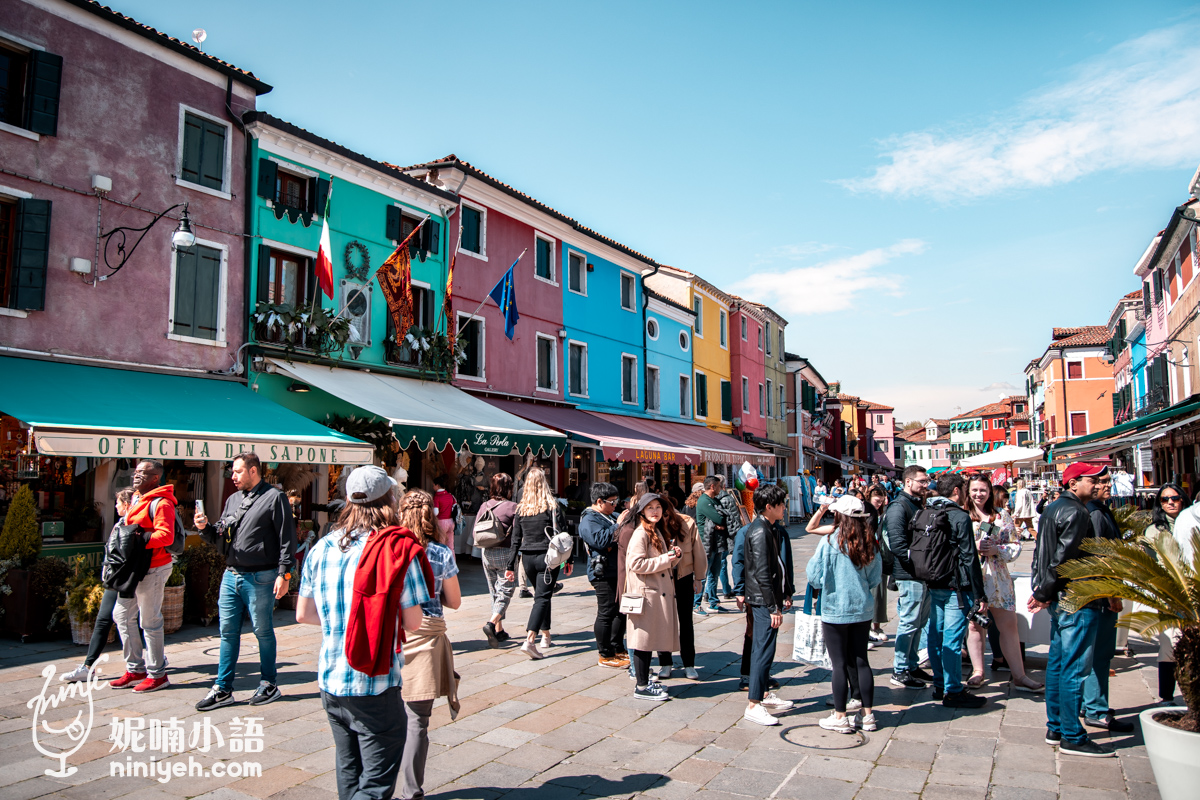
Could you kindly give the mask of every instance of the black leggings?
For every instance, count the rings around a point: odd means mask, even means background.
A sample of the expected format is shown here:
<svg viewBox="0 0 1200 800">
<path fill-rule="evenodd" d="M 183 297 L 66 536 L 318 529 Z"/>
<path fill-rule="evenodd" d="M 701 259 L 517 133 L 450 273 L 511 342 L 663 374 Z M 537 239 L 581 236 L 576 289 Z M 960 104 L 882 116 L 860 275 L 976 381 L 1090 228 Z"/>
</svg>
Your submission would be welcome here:
<svg viewBox="0 0 1200 800">
<path fill-rule="evenodd" d="M 636 686 L 640 688 L 647 687 L 649 680 L 649 675 L 652 652 L 648 651 L 630 650 L 631 658 L 634 669 Z"/>
<path fill-rule="evenodd" d="M 863 706 L 867 708 L 873 708 L 873 675 L 868 659 L 868 646 L 871 621 L 846 624 L 821 623 L 826 647 L 832 663 L 832 687 L 835 711 L 845 713 L 847 699 L 848 681 L 847 677 L 848 669 L 856 669 Z"/>
<path fill-rule="evenodd" d="M 693 611 L 695 594 L 693 584 L 693 574 L 677 578 L 675 582 L 675 592 L 677 604 L 677 614 L 680 637 L 680 648 L 681 659 L 685 668 L 695 667 L 694 619 L 692 615 Z M 671 651 L 660 651 L 658 654 L 660 666 L 672 666 L 673 662 Z"/>
<path fill-rule="evenodd" d="M 113 589 L 105 589 L 94 625 L 93 632 L 84 665 L 90 668 L 97 660 L 107 644 L 109 633 L 114 625 L 113 612 L 119 593 Z M 139 625 L 138 632 L 141 633 Z"/>
<path fill-rule="evenodd" d="M 551 626 L 551 605 L 554 586 L 559 575 L 559 567 L 547 571 L 545 563 L 545 552 L 522 554 L 522 563 L 534 595 L 533 605 L 527 623 L 527 632 L 549 631 Z"/>
</svg>

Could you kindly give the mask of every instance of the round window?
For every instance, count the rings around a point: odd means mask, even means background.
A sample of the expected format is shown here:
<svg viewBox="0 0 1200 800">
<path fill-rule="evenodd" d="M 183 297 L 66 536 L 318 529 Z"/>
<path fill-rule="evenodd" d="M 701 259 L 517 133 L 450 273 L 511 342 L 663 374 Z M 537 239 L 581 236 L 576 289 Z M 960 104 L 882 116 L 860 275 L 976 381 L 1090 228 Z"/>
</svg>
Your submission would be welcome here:
<svg viewBox="0 0 1200 800">
<path fill-rule="evenodd" d="M 679 343 L 682 350 L 687 351 L 690 344 L 690 340 L 687 331 L 681 331 L 679 335 Z"/>
<path fill-rule="evenodd" d="M 657 340 L 659 333 L 659 325 L 656 319 L 652 318 L 648 318 L 646 324 L 647 334 L 651 340 Z"/>
</svg>

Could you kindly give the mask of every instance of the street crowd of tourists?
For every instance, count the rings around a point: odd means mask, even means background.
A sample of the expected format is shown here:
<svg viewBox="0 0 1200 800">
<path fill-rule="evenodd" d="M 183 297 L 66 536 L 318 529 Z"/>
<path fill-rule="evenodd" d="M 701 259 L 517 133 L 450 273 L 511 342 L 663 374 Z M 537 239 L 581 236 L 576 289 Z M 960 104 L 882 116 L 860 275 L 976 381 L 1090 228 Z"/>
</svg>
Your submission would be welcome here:
<svg viewBox="0 0 1200 800">
<path fill-rule="evenodd" d="M 1048 743 L 1077 756 L 1111 756 L 1114 751 L 1089 739 L 1085 727 L 1130 733 L 1133 723 L 1116 717 L 1108 702 L 1109 664 L 1115 653 L 1120 600 L 1097 601 L 1076 610 L 1062 604 L 1062 564 L 1080 557 L 1082 540 L 1121 535 L 1107 503 L 1112 481 L 1107 465 L 1079 462 L 1065 469 L 1062 493 L 1040 511 L 1028 610 L 1050 609 L 1051 639 L 1045 686 L 1024 669 L 1011 564 L 1021 553 L 1027 518 L 1009 513 L 1009 492 L 981 475 L 943 474 L 934 482 L 922 466 L 906 467 L 900 481 L 852 482 L 823 491 L 805 532 L 821 538 L 805 568 L 806 586 L 795 632 L 810 664 L 821 660 L 830 670 L 832 712 L 819 726 L 840 733 L 877 730 L 874 677 L 867 653 L 886 639 L 890 592 L 895 596 L 897 624 L 890 684 L 898 690 L 931 690 L 932 700 L 950 708 L 983 709 L 984 640 L 991 640 L 992 672 L 1008 670 L 1014 690 L 1045 694 Z M 459 608 L 462 600 L 445 491 L 403 490 L 381 467 L 365 466 L 348 473 L 333 525 L 309 546 L 302 563 L 296 620 L 322 628 L 317 680 L 336 747 L 339 797 L 388 798 L 398 784 L 403 798 L 421 797 L 432 707 L 443 696 L 456 716 L 458 680 L 443 610 Z M 738 611 L 745 621 L 739 689 L 747 692 L 746 721 L 777 726 L 777 715 L 793 707 L 771 674 L 781 622 L 796 598 L 786 490 L 770 483 L 753 490 L 751 515 L 719 476 L 709 476 L 676 498 L 647 481 L 637 484 L 623 511 L 617 486 L 597 481 L 577 525 L 597 606 L 593 628 L 599 666 L 629 672 L 636 700 L 667 701 L 677 653 L 686 679 L 697 681 L 695 617 Z M 226 559 L 218 597 L 220 648 L 216 681 L 195 707 L 203 712 L 232 704 L 243 616 L 248 613 L 258 645 L 259 685 L 246 702 L 259 706 L 279 699 L 273 614 L 297 567 L 295 522 L 287 495 L 264 482 L 259 457 L 243 452 L 231 463 L 235 491 L 214 521 L 197 507 L 195 530 Z M 145 693 L 169 687 L 161 606 L 166 578 L 185 535 L 160 462 L 142 461 L 117 501 L 118 521 L 106 544 L 102 578 L 105 592 L 86 660 L 63 680 L 87 680 L 115 624 L 126 669 L 110 686 Z M 512 637 L 504 625 L 522 572 L 533 594 L 520 651 L 536 661 L 552 653 L 553 606 L 560 573 L 572 574 L 575 544 L 564 509 L 541 468 L 523 470 L 516 500 L 511 476 L 496 473 L 475 519 L 472 541 L 480 550 L 491 604 L 482 631 L 489 646 L 499 649 Z M 1190 502 L 1178 485 L 1161 488 L 1152 527 L 1171 532 Z M 1175 689 L 1170 637 L 1160 646 L 1160 693 L 1169 700 Z M 1018 514 L 1030 513 L 1028 496 L 1016 497 Z M 971 673 L 963 680 L 963 652 Z"/>
</svg>

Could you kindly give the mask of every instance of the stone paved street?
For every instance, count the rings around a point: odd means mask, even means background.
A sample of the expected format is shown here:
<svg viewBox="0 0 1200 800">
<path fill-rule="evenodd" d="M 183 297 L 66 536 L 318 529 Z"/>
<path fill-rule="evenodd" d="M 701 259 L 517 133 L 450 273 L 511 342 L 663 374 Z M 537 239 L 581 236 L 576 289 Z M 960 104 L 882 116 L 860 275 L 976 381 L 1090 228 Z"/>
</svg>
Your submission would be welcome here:
<svg viewBox="0 0 1200 800">
<path fill-rule="evenodd" d="M 464 559 L 464 607 L 448 617 L 461 684 L 462 712 L 453 723 L 444 702 L 435 710 L 425 790 L 435 798 L 539 800 L 603 797 L 716 800 L 744 796 L 763 798 L 911 800 L 1076 800 L 1152 800 L 1158 796 L 1140 735 L 1095 738 L 1115 744 L 1120 759 L 1061 758 L 1043 742 L 1044 714 L 1040 697 L 1010 693 L 1006 683 L 992 683 L 984 692 L 990 701 L 983 711 L 952 711 L 930 701 L 928 691 L 897 691 L 886 682 L 892 654 L 890 642 L 873 651 L 879 732 L 850 737 L 821 731 L 816 721 L 827 712 L 828 673 L 790 663 L 792 615 L 785 616 L 775 673 L 783 684 L 779 695 L 798 702 L 777 727 L 765 729 L 741 720 L 746 695 L 736 690 L 743 624 L 737 613 L 696 617 L 701 682 L 669 679 L 670 703 L 635 701 L 626 674 L 597 666 L 591 631 L 594 603 L 583 569 L 570 578 L 554 604 L 554 646 L 546 660 L 529 662 L 513 644 L 491 651 L 479 631 L 488 604 L 478 562 Z M 213 681 L 217 658 L 216 627 L 187 627 L 168 638 L 172 688 L 142 697 L 104 687 L 95 696 L 96 720 L 87 743 L 67 761 L 80 769 L 66 778 L 43 774 L 55 763 L 39 755 L 30 741 L 31 712 L 25 705 L 43 686 L 42 669 L 52 662 L 62 672 L 80 661 L 84 650 L 62 642 L 36 644 L 0 643 L 0 800 L 46 797 L 94 800 L 122 797 L 150 800 L 201 796 L 208 800 L 332 800 L 336 797 L 332 741 L 314 680 L 319 631 L 295 624 L 292 611 L 277 613 L 282 701 L 252 711 L 265 719 L 265 751 L 251 754 L 192 748 L 172 761 L 260 763 L 262 777 L 188 777 L 159 782 L 143 777 L 109 777 L 111 764 L 152 755 L 110 752 L 109 733 L 113 717 L 180 718 L 189 730 L 200 717 L 193 707 Z M 1125 715 L 1151 703 L 1152 648 L 1134 639 L 1139 660 L 1117 658 L 1111 701 Z M 227 734 L 233 718 L 251 715 L 251 707 L 239 704 L 208 715 Z M 799 578 L 815 542 L 793 527 Z M 530 601 L 515 600 L 509 627 L 519 637 Z M 256 645 L 247 624 L 242 637 L 242 664 L 256 663 Z M 236 688 L 247 697 L 258 678 L 242 671 Z M 106 674 L 118 672 L 119 652 L 111 648 Z M 67 701 L 71 715 L 81 701 Z M 63 719 L 62 707 L 47 719 Z M 1032 675 L 1042 678 L 1040 659 Z"/>
</svg>

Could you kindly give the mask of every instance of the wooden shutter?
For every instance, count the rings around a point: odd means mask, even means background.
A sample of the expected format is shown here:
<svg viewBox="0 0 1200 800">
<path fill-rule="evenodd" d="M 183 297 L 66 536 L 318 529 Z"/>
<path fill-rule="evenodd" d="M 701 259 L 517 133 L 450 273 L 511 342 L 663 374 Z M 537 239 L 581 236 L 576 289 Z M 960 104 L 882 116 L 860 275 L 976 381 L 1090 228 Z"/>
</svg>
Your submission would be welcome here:
<svg viewBox="0 0 1200 800">
<path fill-rule="evenodd" d="M 204 186 L 216 190 L 222 190 L 224 183 L 225 149 L 227 129 L 223 125 L 207 120 L 203 120 L 203 138 L 201 150 L 200 173 L 199 183 Z"/>
<path fill-rule="evenodd" d="M 57 135 L 57 122 L 63 61 L 61 56 L 32 49 L 29 54 L 29 65 L 27 81 L 27 101 L 25 127 L 35 133 L 53 136 Z"/>
<path fill-rule="evenodd" d="M 178 250 L 176 256 L 175 303 L 172 332 L 179 335 L 212 340 L 219 339 L 218 330 L 221 251 L 197 245 L 191 248 Z"/>
<path fill-rule="evenodd" d="M 258 165 L 257 195 L 273 202 L 276 198 L 277 172 L 277 166 L 275 162 L 267 158 L 259 158 Z"/>
<path fill-rule="evenodd" d="M 728 381 L 721 381 L 721 421 L 729 421 L 732 417 L 732 384 Z"/>
<path fill-rule="evenodd" d="M 461 248 L 467 251 L 477 253 L 481 252 L 480 231 L 480 211 L 464 206 L 462 210 L 461 227 Z"/>
<path fill-rule="evenodd" d="M 425 224 L 422 230 L 422 249 L 432 255 L 438 255 L 440 252 L 440 223 L 430 218 Z"/>
<path fill-rule="evenodd" d="M 256 302 L 269 302 L 270 297 L 270 268 L 271 248 L 267 245 L 259 245 L 258 250 Z"/>
<path fill-rule="evenodd" d="M 194 183 L 199 183 L 202 140 L 202 121 L 197 117 L 191 114 L 185 113 L 183 150 L 180 176 L 183 180 Z"/>
<path fill-rule="evenodd" d="M 330 182 L 322 178 L 316 178 L 310 191 L 309 195 L 312 205 L 310 212 L 320 216 L 325 214 L 329 194 Z"/>
<path fill-rule="evenodd" d="M 51 211 L 52 201 L 41 199 L 22 199 L 17 201 L 13 229 L 13 254 L 8 305 L 15 309 L 35 311 L 44 310 L 45 302 Z"/>
<path fill-rule="evenodd" d="M 401 230 L 401 221 L 402 217 L 400 208 L 393 205 L 387 205 L 386 210 L 385 239 L 398 241 L 402 239 Z"/>
</svg>

